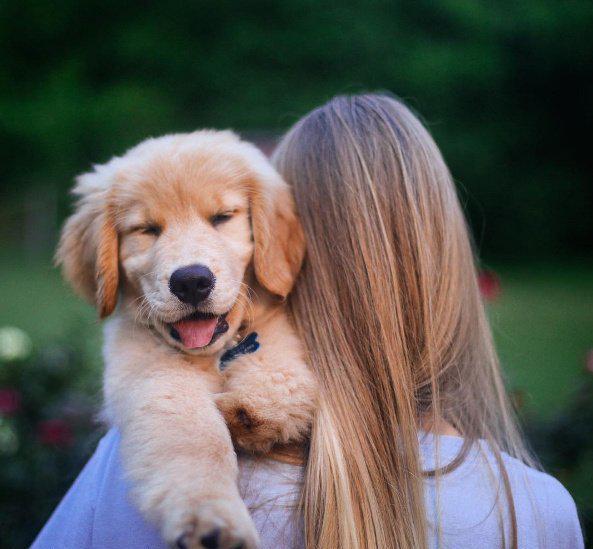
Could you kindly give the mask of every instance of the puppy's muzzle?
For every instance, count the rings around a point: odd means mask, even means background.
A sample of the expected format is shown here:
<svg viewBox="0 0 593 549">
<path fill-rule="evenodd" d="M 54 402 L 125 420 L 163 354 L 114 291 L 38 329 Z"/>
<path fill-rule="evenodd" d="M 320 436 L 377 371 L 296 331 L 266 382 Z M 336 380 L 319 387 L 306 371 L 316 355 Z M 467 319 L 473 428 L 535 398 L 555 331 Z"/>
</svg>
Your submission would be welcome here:
<svg viewBox="0 0 593 549">
<path fill-rule="evenodd" d="M 215 285 L 215 276 L 207 266 L 196 264 L 182 267 L 174 271 L 171 276 L 169 282 L 169 286 L 171 293 L 184 303 L 196 306 L 208 298 Z"/>
</svg>

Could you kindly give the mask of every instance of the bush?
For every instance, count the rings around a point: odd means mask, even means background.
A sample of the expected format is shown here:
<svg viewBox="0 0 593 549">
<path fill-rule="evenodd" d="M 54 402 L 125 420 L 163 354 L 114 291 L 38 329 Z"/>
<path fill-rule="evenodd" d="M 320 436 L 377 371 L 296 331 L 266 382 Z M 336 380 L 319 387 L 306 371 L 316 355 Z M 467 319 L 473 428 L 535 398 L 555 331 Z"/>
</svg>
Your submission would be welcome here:
<svg viewBox="0 0 593 549">
<path fill-rule="evenodd" d="M 31 543 L 92 452 L 101 433 L 94 419 L 98 401 L 97 397 L 96 372 L 90 372 L 85 363 L 85 350 L 75 343 L 85 341 L 73 330 L 69 339 L 35 351 L 26 333 L 16 328 L 0 328 L 0 528 L 2 532 L 0 546 L 9 548 L 26 547 Z"/>
</svg>

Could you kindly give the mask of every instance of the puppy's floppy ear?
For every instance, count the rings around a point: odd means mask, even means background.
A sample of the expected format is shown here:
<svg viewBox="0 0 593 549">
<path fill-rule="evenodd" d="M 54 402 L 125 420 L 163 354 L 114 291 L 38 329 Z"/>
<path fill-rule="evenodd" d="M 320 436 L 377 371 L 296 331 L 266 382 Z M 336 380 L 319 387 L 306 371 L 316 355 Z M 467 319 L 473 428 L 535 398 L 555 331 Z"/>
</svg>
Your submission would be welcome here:
<svg viewBox="0 0 593 549">
<path fill-rule="evenodd" d="M 251 196 L 251 213 L 252 227 L 255 245 L 254 256 L 254 270 L 257 279 L 262 286 L 272 293 L 283 298 L 289 294 L 301 267 L 305 252 L 305 242 L 303 230 L 296 214 L 294 200 L 289 187 L 275 170 L 270 165 L 253 177 Z"/>
<path fill-rule="evenodd" d="M 95 172 L 79 176 L 73 194 L 79 197 L 75 211 L 64 225 L 56 255 L 56 263 L 62 266 L 63 274 L 75 291 L 97 306 L 101 319 L 112 313 L 116 306 L 119 281 L 118 254 L 118 239 L 113 212 L 109 204 L 109 183 L 104 167 L 97 167 Z"/>
</svg>

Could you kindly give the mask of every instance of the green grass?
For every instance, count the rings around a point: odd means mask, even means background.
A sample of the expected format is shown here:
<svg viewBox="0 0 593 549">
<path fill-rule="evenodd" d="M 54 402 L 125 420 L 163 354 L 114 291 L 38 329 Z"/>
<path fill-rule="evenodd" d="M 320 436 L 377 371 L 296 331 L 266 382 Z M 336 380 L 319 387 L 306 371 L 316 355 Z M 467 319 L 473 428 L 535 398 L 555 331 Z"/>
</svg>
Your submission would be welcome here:
<svg viewBox="0 0 593 549">
<path fill-rule="evenodd" d="M 14 326 L 22 329 L 28 333 L 36 347 L 49 345 L 56 340 L 61 340 L 75 333 L 84 338 L 88 341 L 89 360 L 95 365 L 100 362 L 100 326 L 93 308 L 73 293 L 62 280 L 58 269 L 52 266 L 51 260 L 28 261 L 19 256 L 5 253 L 0 256 L 0 326 Z"/>
<path fill-rule="evenodd" d="M 518 267 L 501 266 L 496 268 L 501 278 L 502 292 L 499 298 L 488 307 L 502 363 L 511 388 L 521 390 L 525 396 L 525 410 L 544 417 L 557 412 L 568 399 L 584 366 L 585 355 L 593 346 L 593 265 L 567 265 Z M 56 339 L 66 337 L 74 331 L 88 339 L 89 359 L 95 365 L 100 362 L 100 327 L 92 307 L 76 297 L 61 279 L 59 271 L 52 266 L 50 260 L 30 262 L 13 255 L 3 254 L 0 258 L 0 326 L 9 325 L 24 329 L 38 346 L 49 344 Z"/>
<path fill-rule="evenodd" d="M 571 395 L 585 366 L 585 358 L 588 350 L 593 349 L 593 265 L 589 264 L 546 265 L 510 268 L 502 267 L 497 269 L 501 280 L 502 292 L 499 298 L 488 307 L 494 334 L 503 367 L 510 387 L 523 393 L 525 410 L 546 418 L 558 411 Z"/>
</svg>

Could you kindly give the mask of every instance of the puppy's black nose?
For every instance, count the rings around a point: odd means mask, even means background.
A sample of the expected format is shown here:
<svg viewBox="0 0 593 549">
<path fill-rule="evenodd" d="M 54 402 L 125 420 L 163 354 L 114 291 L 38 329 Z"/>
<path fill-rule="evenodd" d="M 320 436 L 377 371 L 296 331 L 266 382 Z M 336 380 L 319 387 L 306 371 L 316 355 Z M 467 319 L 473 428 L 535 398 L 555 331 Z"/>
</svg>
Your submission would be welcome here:
<svg viewBox="0 0 593 549">
<path fill-rule="evenodd" d="M 189 265 L 178 269 L 173 272 L 170 278 L 169 283 L 170 291 L 181 301 L 188 304 L 197 305 L 206 299 L 212 291 L 215 283 L 215 279 L 214 275 L 209 268 L 203 265 Z"/>
</svg>

